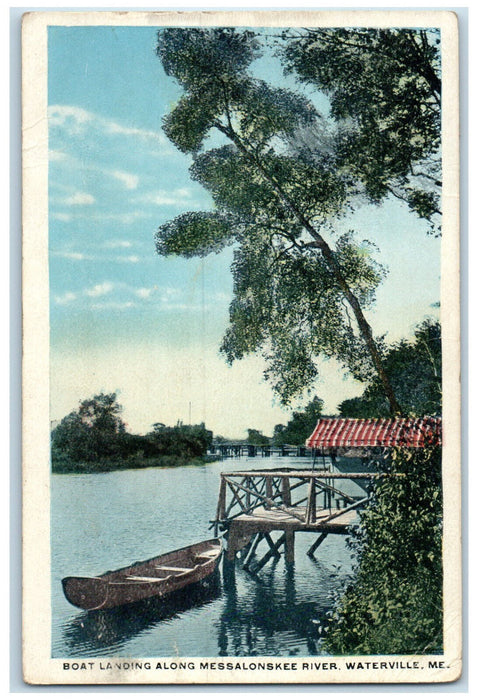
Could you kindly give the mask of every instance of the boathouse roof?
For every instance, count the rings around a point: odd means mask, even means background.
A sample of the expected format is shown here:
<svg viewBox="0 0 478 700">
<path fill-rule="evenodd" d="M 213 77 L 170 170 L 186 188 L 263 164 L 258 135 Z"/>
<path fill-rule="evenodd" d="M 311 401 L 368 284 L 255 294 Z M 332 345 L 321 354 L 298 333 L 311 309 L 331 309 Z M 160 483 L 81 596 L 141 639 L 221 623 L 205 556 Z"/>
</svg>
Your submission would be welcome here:
<svg viewBox="0 0 478 700">
<path fill-rule="evenodd" d="M 323 418 L 319 420 L 315 429 L 306 442 L 306 447 L 317 448 L 356 447 L 421 447 L 432 444 L 441 444 L 442 438 L 442 432 L 441 417 L 408 418 L 398 417 L 399 418 L 365 419 L 343 418 Z"/>
</svg>

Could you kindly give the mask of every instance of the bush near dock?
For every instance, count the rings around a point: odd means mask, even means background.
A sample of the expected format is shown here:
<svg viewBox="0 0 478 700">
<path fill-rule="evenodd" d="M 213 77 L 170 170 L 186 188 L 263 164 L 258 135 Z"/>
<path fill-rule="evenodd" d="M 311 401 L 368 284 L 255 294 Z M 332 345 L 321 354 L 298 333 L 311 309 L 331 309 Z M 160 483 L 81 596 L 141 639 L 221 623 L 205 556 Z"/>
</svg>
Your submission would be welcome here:
<svg viewBox="0 0 478 700">
<path fill-rule="evenodd" d="M 377 484 L 371 504 L 363 513 L 359 530 L 349 543 L 354 551 L 356 562 L 354 577 L 340 597 L 335 613 L 331 616 L 326 633 L 325 646 L 332 654 L 427 654 L 442 653 L 443 643 L 442 582 L 442 504 L 441 447 L 432 446 L 421 450 L 395 449 L 391 459 L 391 471 L 405 474 L 404 478 L 386 479 Z"/>
</svg>

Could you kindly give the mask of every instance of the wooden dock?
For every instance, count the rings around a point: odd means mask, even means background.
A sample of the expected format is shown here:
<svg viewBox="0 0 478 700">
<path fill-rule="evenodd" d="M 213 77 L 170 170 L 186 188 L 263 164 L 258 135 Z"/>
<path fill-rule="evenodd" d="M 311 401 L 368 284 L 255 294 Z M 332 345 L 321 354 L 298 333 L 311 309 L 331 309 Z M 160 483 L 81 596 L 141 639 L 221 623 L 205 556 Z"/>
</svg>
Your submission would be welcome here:
<svg viewBox="0 0 478 700">
<path fill-rule="evenodd" d="M 388 478 L 389 474 L 365 472 L 348 473 L 308 470 L 253 470 L 222 473 L 216 517 L 213 522 L 216 533 L 223 530 L 227 539 L 226 559 L 230 562 L 235 561 L 237 553 L 241 554 L 243 567 L 257 572 L 272 558 L 281 557 L 281 547 L 287 562 L 294 562 L 295 535 L 299 532 L 314 532 L 319 536 L 307 552 L 311 556 L 329 534 L 347 534 L 352 526 L 358 522 L 360 509 L 368 503 L 370 498 L 370 487 L 374 479 Z M 358 482 L 362 495 L 352 495 L 337 485 L 337 480 Z M 252 564 L 258 545 L 265 540 L 269 549 L 261 560 Z M 279 532 L 279 538 L 274 542 L 272 532 Z"/>
</svg>

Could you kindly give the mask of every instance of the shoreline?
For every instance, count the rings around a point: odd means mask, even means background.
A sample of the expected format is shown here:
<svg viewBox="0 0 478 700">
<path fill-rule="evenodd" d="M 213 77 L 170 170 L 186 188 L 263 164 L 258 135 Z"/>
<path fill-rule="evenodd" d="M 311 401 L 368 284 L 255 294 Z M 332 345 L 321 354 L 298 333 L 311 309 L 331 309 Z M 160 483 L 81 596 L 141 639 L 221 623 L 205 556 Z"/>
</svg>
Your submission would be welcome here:
<svg viewBox="0 0 478 700">
<path fill-rule="evenodd" d="M 56 474 L 86 474 L 107 473 L 115 471 L 120 471 L 155 468 L 196 467 L 222 460 L 220 456 L 212 455 L 207 455 L 187 459 L 174 455 L 165 455 L 161 457 L 123 459 L 119 458 L 111 458 L 95 461 L 97 462 L 82 462 L 72 463 L 64 461 L 59 463 L 57 460 L 53 461 L 51 467 L 51 473 Z"/>
</svg>

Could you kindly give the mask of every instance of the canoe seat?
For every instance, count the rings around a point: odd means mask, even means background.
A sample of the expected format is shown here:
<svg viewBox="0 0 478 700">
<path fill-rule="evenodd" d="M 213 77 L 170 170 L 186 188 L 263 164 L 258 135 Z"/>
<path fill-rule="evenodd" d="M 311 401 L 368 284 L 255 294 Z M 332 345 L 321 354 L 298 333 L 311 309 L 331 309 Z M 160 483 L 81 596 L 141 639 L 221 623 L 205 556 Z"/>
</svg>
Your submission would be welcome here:
<svg viewBox="0 0 478 700">
<path fill-rule="evenodd" d="M 219 550 L 215 549 L 214 550 L 210 550 L 196 555 L 197 558 L 211 558 L 217 555 Z"/>
<path fill-rule="evenodd" d="M 191 571 L 191 568 L 187 568 L 175 566 L 170 566 L 164 565 L 166 566 L 155 566 L 154 568 L 158 570 L 175 571 L 175 572 L 184 573 Z"/>
<path fill-rule="evenodd" d="M 128 580 L 132 580 L 140 582 L 148 582 L 153 583 L 163 581 L 164 579 L 165 578 L 161 577 L 137 576 L 132 575 L 125 578 Z"/>
</svg>

